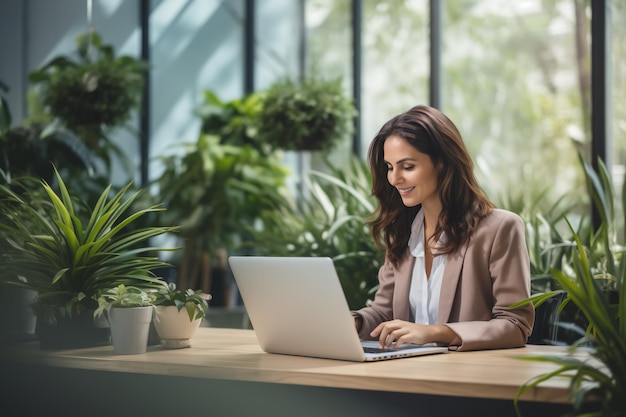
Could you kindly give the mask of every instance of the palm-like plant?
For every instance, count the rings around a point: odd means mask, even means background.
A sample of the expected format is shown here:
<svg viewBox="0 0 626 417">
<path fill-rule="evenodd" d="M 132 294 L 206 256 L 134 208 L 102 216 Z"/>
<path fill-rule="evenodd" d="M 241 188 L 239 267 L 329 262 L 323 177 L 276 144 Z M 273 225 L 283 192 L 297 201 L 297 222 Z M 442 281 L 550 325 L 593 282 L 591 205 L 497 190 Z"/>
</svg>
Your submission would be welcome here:
<svg viewBox="0 0 626 417">
<path fill-rule="evenodd" d="M 111 189 L 110 185 L 103 191 L 94 207 L 84 212 L 84 206 L 69 193 L 59 173 L 55 170 L 60 193 L 56 193 L 47 182 L 40 180 L 48 200 L 38 203 L 30 199 L 31 194 L 21 195 L 4 186 L 0 186 L 0 197 L 3 201 L 2 208 L 4 221 L 0 225 L 0 230 L 4 231 L 6 250 L 2 253 L 3 267 L 0 273 L 7 283 L 32 289 L 38 292 L 36 307 L 37 315 L 47 323 L 54 324 L 63 309 L 71 317 L 96 308 L 98 295 L 122 284 L 142 288 L 161 288 L 162 282 L 151 271 L 168 265 L 154 256 L 149 256 L 149 252 L 174 249 L 145 246 L 145 242 L 158 235 L 177 230 L 173 227 L 149 227 L 129 229 L 138 219 L 149 213 L 162 210 L 158 205 L 134 212 L 132 207 L 141 190 L 125 198 L 131 183 L 109 198 Z"/>
<path fill-rule="evenodd" d="M 590 194 L 600 216 L 601 223 L 594 232 L 582 237 L 566 217 L 565 219 L 572 233 L 576 250 L 572 253 L 570 264 L 562 269 L 551 268 L 551 275 L 560 288 L 531 298 L 537 306 L 559 293 L 566 292 L 565 303 L 573 303 L 580 311 L 588 324 L 585 337 L 570 347 L 573 352 L 582 344 L 591 344 L 591 360 L 587 361 L 571 356 L 526 356 L 521 359 L 550 362 L 560 366 L 554 371 L 537 377 L 520 388 L 516 400 L 525 392 L 550 378 L 559 377 L 569 378 L 571 382 L 571 392 L 576 410 L 580 410 L 584 401 L 591 398 L 599 401 L 598 409 L 583 415 L 604 416 L 623 416 L 626 409 L 626 319 L 626 301 L 624 294 L 626 287 L 626 259 L 623 246 L 619 244 L 616 236 L 613 197 L 613 185 L 605 165 L 599 160 L 597 173 L 581 159 L 587 179 Z"/>
</svg>

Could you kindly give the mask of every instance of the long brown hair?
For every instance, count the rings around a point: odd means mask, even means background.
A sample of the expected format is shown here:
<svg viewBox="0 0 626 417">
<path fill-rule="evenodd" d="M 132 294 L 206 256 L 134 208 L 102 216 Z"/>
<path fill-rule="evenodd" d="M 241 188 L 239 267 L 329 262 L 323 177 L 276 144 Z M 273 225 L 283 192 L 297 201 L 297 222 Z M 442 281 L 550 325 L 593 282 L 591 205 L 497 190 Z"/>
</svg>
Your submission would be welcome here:
<svg viewBox="0 0 626 417">
<path fill-rule="evenodd" d="M 437 109 L 428 106 L 418 105 L 405 112 L 394 117 L 383 125 L 369 147 L 368 161 L 373 176 L 372 193 L 379 203 L 373 219 L 369 223 L 374 241 L 378 247 L 387 251 L 387 257 L 395 265 L 405 256 L 411 229 L 411 225 L 421 206 L 405 207 L 398 192 L 387 180 L 388 169 L 384 159 L 384 143 L 389 136 L 397 136 L 405 140 L 420 152 L 429 156 L 436 167 L 439 163 L 441 167 L 438 177 L 438 192 L 443 207 L 432 238 L 437 241 L 444 232 L 446 237 L 442 247 L 438 247 L 438 254 L 451 253 L 467 242 L 478 223 L 494 206 L 479 186 L 473 171 L 473 163 L 460 134 L 453 122 Z"/>
</svg>

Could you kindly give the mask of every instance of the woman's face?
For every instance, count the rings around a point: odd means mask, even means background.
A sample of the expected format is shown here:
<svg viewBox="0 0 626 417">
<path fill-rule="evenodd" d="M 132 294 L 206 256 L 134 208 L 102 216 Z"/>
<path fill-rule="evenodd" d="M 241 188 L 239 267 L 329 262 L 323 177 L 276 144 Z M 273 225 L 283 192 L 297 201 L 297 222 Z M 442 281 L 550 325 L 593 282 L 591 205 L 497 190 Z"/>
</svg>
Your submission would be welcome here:
<svg viewBox="0 0 626 417">
<path fill-rule="evenodd" d="M 433 203 L 439 204 L 437 170 L 429 156 L 420 152 L 405 140 L 397 136 L 390 136 L 384 142 L 384 159 L 387 165 L 387 178 L 389 183 L 397 189 L 405 206 L 412 207 L 422 204 L 424 208 Z"/>
</svg>

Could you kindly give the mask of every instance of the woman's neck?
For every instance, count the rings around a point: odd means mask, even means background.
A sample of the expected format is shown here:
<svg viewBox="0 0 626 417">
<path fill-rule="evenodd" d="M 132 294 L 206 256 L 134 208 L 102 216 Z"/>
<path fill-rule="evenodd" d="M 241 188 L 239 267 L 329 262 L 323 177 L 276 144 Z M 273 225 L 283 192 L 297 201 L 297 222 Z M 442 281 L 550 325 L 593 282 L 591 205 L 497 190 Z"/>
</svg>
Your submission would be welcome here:
<svg viewBox="0 0 626 417">
<path fill-rule="evenodd" d="M 424 228 L 425 238 L 427 242 L 434 235 L 438 222 L 439 216 L 441 212 L 442 208 L 441 204 L 438 201 L 437 203 L 425 205 L 422 205 L 422 209 L 424 214 Z M 431 242 L 432 245 L 436 242 Z"/>
</svg>

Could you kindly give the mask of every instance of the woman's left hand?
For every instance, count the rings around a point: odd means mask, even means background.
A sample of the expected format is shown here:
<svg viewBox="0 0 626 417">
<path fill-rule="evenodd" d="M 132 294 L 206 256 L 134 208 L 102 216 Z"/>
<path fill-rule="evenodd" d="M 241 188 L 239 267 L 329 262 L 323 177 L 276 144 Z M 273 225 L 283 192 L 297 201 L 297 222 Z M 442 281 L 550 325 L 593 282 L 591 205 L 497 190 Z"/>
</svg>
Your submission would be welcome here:
<svg viewBox="0 0 626 417">
<path fill-rule="evenodd" d="M 454 339 L 458 337 L 450 328 L 444 325 L 423 325 L 401 320 L 392 320 L 380 324 L 370 333 L 372 337 L 378 337 L 381 348 L 390 348 L 395 341 L 395 347 L 400 347 L 403 343 L 424 344 L 435 342 L 446 344 L 450 344 Z"/>
</svg>

